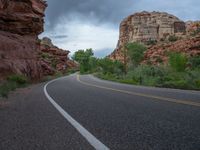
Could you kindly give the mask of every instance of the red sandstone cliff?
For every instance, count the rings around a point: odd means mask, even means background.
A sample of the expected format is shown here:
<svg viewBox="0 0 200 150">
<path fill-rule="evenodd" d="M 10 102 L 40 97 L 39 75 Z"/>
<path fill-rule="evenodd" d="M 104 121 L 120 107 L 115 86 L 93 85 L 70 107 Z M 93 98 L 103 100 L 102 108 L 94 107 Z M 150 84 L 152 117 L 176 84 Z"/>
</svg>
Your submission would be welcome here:
<svg viewBox="0 0 200 150">
<path fill-rule="evenodd" d="M 183 53 L 189 56 L 200 56 L 200 35 L 197 35 L 197 36 L 185 39 L 179 40 L 175 42 L 172 43 L 168 43 L 158 44 L 149 48 L 148 49 L 145 53 L 145 57 L 143 63 L 148 64 L 150 63 L 156 65 L 162 63 L 166 64 L 168 61 L 168 54 L 171 52 L 178 52 Z"/>
<path fill-rule="evenodd" d="M 48 75 L 52 74 L 57 71 L 61 71 L 65 68 L 62 66 L 69 67 L 75 65 L 68 58 L 68 53 L 56 47 L 45 47 L 40 43 L 38 39 L 38 35 L 43 32 L 44 16 L 44 12 L 47 5 L 45 1 L 41 0 L 0 0 L 0 80 L 11 74 L 21 74 L 25 75 L 31 79 L 36 80 L 40 79 L 44 75 Z M 50 65 L 51 63 L 47 62 L 41 58 L 41 53 L 45 51 L 57 60 L 55 68 Z"/>
<path fill-rule="evenodd" d="M 134 14 L 129 16 L 122 21 L 120 25 L 120 32 L 119 41 L 117 47 L 108 57 L 113 60 L 118 60 L 124 63 L 127 59 L 124 55 L 125 53 L 124 46 L 129 43 L 134 42 L 140 42 L 146 44 L 150 41 L 155 41 L 158 43 L 154 46 L 148 46 L 147 45 L 148 49 L 146 53 L 144 62 L 150 62 L 154 64 L 159 63 L 158 61 L 167 62 L 166 51 L 172 51 L 183 52 L 189 55 L 199 55 L 200 40 L 198 34 L 200 31 L 200 22 L 184 22 L 172 15 L 167 13 L 155 12 L 147 12 L 143 12 Z M 175 36 L 181 39 L 176 42 L 169 42 L 168 39 L 169 36 Z"/>
<path fill-rule="evenodd" d="M 40 45 L 40 50 L 39 57 L 42 63 L 42 64 L 44 75 L 49 75 L 55 73 L 57 71 L 64 72 L 68 69 L 71 68 L 75 68 L 77 67 L 76 63 L 68 58 L 68 53 L 69 55 L 70 51 L 64 50 L 61 49 L 53 45 L 53 44 L 49 38 L 45 37 L 41 40 Z"/>
<path fill-rule="evenodd" d="M 38 58 L 37 59 L 37 55 L 39 48 L 39 43 L 37 43 L 37 37 L 43 30 L 43 25 L 44 21 L 43 19 L 44 15 L 44 11 L 47 5 L 44 1 L 40 0 L 20 0 L 16 1 L 12 0 L 0 0 L 0 59 L 0 78 L 4 77 L 10 74 L 23 74 L 33 79 L 37 79 L 41 78 L 42 74 L 42 67 Z"/>
</svg>

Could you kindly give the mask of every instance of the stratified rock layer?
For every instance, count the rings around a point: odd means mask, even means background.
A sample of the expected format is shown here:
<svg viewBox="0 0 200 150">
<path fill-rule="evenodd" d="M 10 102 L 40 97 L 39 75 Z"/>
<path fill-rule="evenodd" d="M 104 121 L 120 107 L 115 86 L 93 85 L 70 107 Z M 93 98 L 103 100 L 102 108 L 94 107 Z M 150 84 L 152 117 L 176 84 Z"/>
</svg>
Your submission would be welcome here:
<svg viewBox="0 0 200 150">
<path fill-rule="evenodd" d="M 167 13 L 155 12 L 140 12 L 142 13 L 137 13 L 130 16 L 123 20 L 120 26 L 120 36 L 118 46 L 122 46 L 127 43 L 130 42 L 145 42 L 151 40 L 161 40 L 159 39 L 165 38 L 170 35 L 179 34 L 184 34 L 186 30 L 185 27 L 185 23 L 176 17 L 172 15 Z"/>
<path fill-rule="evenodd" d="M 186 39 L 179 40 L 175 42 L 171 43 L 168 43 L 158 44 L 149 48 L 148 49 L 145 53 L 145 57 L 143 63 L 148 64 L 158 65 L 158 64 L 162 63 L 166 64 L 167 63 L 169 58 L 168 59 L 168 54 L 172 52 L 178 52 L 183 53 L 189 56 L 200 56 L 200 35 L 196 35 L 195 37 L 191 37 Z"/>
<path fill-rule="evenodd" d="M 155 12 L 145 12 L 145 11 L 140 13 L 136 13 L 128 17 L 121 22 L 120 27 L 120 34 L 118 44 L 116 50 L 109 56 L 111 59 L 123 61 L 124 57 L 123 54 L 124 49 L 123 48 L 125 44 L 133 42 L 141 42 L 145 43 L 149 41 L 158 41 L 162 39 L 165 39 L 171 35 L 181 36 L 185 34 L 186 32 L 186 27 L 185 23 L 176 17 L 172 15 L 167 13 Z"/>
<path fill-rule="evenodd" d="M 37 37 L 43 30 L 43 23 L 44 11 L 46 7 L 46 2 L 39 0 L 0 0 L 0 59 L 0 79 L 10 74 L 23 74 L 30 78 L 35 80 L 40 79 L 43 73 L 41 63 L 38 57 L 39 48 L 40 46 L 38 42 Z"/>
<path fill-rule="evenodd" d="M 41 50 L 39 55 L 42 62 L 42 66 L 44 74 L 45 75 L 49 75 L 55 73 L 57 71 L 63 72 L 67 70 L 68 69 L 72 68 L 76 68 L 77 67 L 76 63 L 71 60 L 68 57 L 68 53 L 69 55 L 70 51 L 64 50 L 57 47 L 52 44 L 51 39 L 45 37 L 41 40 L 40 45 L 40 50 Z"/>
<path fill-rule="evenodd" d="M 44 16 L 44 12 L 47 5 L 45 1 L 41 0 L 0 0 L 0 63 L 0 80 L 5 78 L 11 74 L 22 74 L 33 80 L 39 80 L 45 75 L 52 75 L 58 71 L 63 71 L 71 67 L 75 67 L 76 65 L 73 61 L 69 60 L 68 55 L 69 51 L 65 51 L 56 47 L 52 44 L 50 39 L 45 38 L 40 42 L 38 35 L 43 32 Z M 51 57 L 51 59 L 46 60 L 45 56 Z"/>
<path fill-rule="evenodd" d="M 11 32 L 16 34 L 25 35 L 37 35 L 43 32 L 43 28 L 44 18 L 43 20 L 44 15 L 44 11 L 46 7 L 47 6 L 45 2 L 41 0 L 0 0 L 0 30 L 5 31 Z"/>
</svg>

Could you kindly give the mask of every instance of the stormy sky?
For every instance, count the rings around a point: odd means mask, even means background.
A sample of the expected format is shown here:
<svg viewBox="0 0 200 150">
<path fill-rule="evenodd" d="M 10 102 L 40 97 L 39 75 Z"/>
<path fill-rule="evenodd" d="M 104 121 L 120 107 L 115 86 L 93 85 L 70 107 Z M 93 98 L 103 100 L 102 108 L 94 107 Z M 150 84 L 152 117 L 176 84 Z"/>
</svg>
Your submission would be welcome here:
<svg viewBox="0 0 200 150">
<path fill-rule="evenodd" d="M 40 37 L 47 36 L 51 38 L 54 44 L 61 48 L 72 51 L 71 55 L 75 51 L 80 49 L 93 48 L 96 56 L 100 57 L 108 55 L 116 46 L 118 40 L 119 32 L 119 25 L 123 18 L 124 18 L 131 14 L 145 10 L 146 11 L 164 11 L 173 14 L 177 16 L 181 19 L 185 21 L 190 20 L 200 20 L 200 9 L 199 11 L 200 1 L 198 0 L 136 0 L 57 0 L 47 0 L 48 6 L 46 11 L 45 24 L 45 31 Z"/>
</svg>

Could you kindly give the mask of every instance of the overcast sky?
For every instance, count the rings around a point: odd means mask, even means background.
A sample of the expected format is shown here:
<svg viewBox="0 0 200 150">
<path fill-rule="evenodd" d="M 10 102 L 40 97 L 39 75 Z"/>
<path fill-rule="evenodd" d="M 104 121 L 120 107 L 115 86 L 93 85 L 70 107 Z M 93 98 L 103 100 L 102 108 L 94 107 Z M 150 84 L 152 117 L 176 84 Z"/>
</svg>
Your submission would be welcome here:
<svg viewBox="0 0 200 150">
<path fill-rule="evenodd" d="M 119 32 L 119 25 L 122 19 L 136 12 L 143 11 L 143 10 L 150 11 L 164 11 L 175 15 L 181 19 L 185 21 L 190 20 L 200 20 L 200 0 L 57 0 L 47 0 L 48 6 L 46 11 L 45 24 L 45 31 L 41 36 L 47 36 L 51 38 L 54 44 L 63 49 L 70 50 L 73 55 L 74 51 L 81 49 L 92 48 L 95 52 L 96 56 L 102 57 L 107 55 L 115 49 L 118 40 Z"/>
</svg>

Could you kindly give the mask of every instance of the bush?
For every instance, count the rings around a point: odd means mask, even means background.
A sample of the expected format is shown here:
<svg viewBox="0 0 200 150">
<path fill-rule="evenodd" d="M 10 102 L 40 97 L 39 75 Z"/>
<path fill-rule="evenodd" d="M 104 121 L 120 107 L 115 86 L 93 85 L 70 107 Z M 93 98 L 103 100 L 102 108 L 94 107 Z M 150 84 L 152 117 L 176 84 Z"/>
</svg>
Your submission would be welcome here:
<svg viewBox="0 0 200 150">
<path fill-rule="evenodd" d="M 147 49 L 143 44 L 137 43 L 130 43 L 126 45 L 126 49 L 128 50 L 128 54 L 130 57 L 132 63 L 137 66 L 144 58 L 144 53 Z"/>
<path fill-rule="evenodd" d="M 108 58 L 103 58 L 105 59 L 100 59 L 98 62 L 98 66 L 100 66 L 103 73 L 104 74 L 119 74 L 117 75 L 123 74 L 124 70 L 124 66 L 121 62 L 117 61 L 112 61 L 112 60 Z"/>
<path fill-rule="evenodd" d="M 157 40 L 151 40 L 153 39 L 149 40 L 145 43 L 148 45 L 156 45 L 157 44 Z"/>
<path fill-rule="evenodd" d="M 21 75 L 12 75 L 8 77 L 6 82 L 1 85 L 0 88 L 0 97 L 7 97 L 10 91 L 13 91 L 17 88 L 24 87 L 28 82 L 27 78 L 25 76 Z"/>
<path fill-rule="evenodd" d="M 49 59 L 50 57 L 51 56 L 47 53 L 42 53 L 41 56 L 43 59 Z"/>
<path fill-rule="evenodd" d="M 185 54 L 179 53 L 171 53 L 169 57 L 169 61 L 170 67 L 176 71 L 181 72 L 185 71 L 185 68 L 186 70 L 188 60 Z"/>
<path fill-rule="evenodd" d="M 12 75 L 8 77 L 7 80 L 13 82 L 18 83 L 16 84 L 22 85 L 26 84 L 28 80 L 27 79 L 25 76 L 21 75 Z"/>
<path fill-rule="evenodd" d="M 200 56 L 196 56 L 194 57 L 190 57 L 189 60 L 189 64 L 192 66 L 190 67 L 194 69 L 195 68 L 200 68 Z"/>
<path fill-rule="evenodd" d="M 183 80 L 169 81 L 165 81 L 163 85 L 163 87 L 172 88 L 186 89 L 188 88 L 188 86 L 187 81 L 186 81 L 182 79 Z"/>
<path fill-rule="evenodd" d="M 174 42 L 178 40 L 178 37 L 177 37 L 173 35 L 171 35 L 171 37 L 170 35 L 168 39 L 170 42 Z"/>
<path fill-rule="evenodd" d="M 200 88 L 200 79 L 199 79 L 195 81 L 196 86 L 199 90 Z"/>
</svg>

